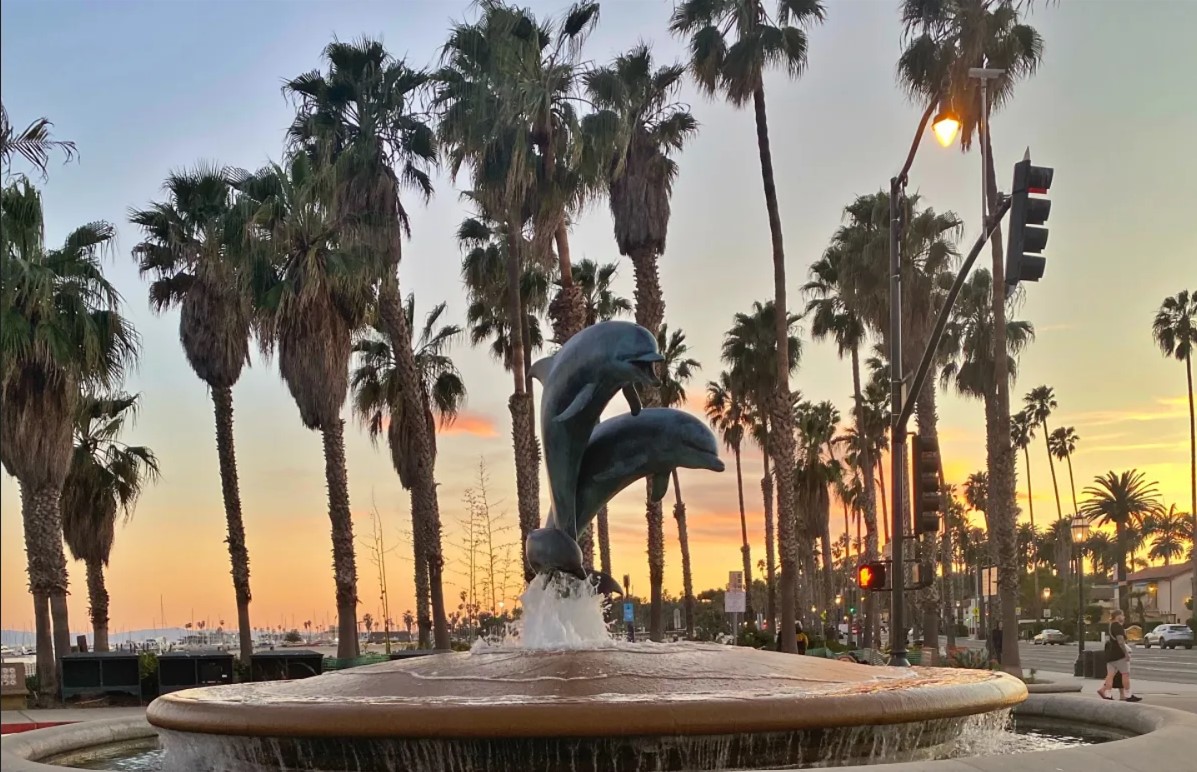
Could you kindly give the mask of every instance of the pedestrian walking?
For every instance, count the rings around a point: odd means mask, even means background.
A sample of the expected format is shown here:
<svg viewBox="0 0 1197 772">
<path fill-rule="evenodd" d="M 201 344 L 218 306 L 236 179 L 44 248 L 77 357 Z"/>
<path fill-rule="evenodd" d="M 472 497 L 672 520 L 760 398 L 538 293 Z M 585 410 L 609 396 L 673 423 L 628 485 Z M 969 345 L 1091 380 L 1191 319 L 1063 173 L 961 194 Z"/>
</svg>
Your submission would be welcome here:
<svg viewBox="0 0 1197 772">
<path fill-rule="evenodd" d="M 1003 641 L 1003 636 L 1000 621 L 996 623 L 991 632 L 991 648 L 993 659 L 1000 663 L 1002 659 Z"/>
<path fill-rule="evenodd" d="M 1119 609 L 1112 613 L 1105 648 L 1107 675 L 1102 687 L 1098 689 L 1098 694 L 1102 699 L 1109 700 L 1113 699 L 1109 692 L 1113 687 L 1117 686 L 1121 700 L 1129 702 L 1140 702 L 1142 698 L 1134 694 L 1131 689 L 1130 666 L 1131 654 L 1123 624 L 1125 614 Z M 1115 675 L 1121 675 L 1121 684 L 1115 684 Z"/>
</svg>

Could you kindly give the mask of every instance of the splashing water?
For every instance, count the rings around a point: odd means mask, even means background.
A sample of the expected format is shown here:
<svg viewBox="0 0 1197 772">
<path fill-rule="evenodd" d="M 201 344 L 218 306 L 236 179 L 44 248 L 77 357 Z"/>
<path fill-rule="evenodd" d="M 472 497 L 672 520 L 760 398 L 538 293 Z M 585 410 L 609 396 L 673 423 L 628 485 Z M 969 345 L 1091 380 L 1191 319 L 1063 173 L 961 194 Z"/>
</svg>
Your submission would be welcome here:
<svg viewBox="0 0 1197 772">
<path fill-rule="evenodd" d="M 539 575 L 530 583 L 520 598 L 522 609 L 521 617 L 509 625 L 504 635 L 476 641 L 470 649 L 474 652 L 505 650 L 580 650 L 608 648 L 616 645 L 604 616 L 604 597 L 598 594 L 592 584 L 563 574 L 555 574 L 547 581 Z"/>
</svg>

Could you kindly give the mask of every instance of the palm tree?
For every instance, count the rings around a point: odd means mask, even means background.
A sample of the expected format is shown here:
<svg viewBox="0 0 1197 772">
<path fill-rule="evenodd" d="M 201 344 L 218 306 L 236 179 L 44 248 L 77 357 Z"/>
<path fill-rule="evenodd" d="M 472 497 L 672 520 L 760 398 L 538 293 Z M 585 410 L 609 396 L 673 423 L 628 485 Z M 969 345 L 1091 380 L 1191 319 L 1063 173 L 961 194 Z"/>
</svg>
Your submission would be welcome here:
<svg viewBox="0 0 1197 772">
<path fill-rule="evenodd" d="M 840 470 L 833 456 L 825 458 L 822 451 L 830 448 L 841 415 L 832 403 L 801 401 L 794 407 L 796 430 L 799 438 L 795 473 L 799 562 L 800 575 L 805 579 L 796 589 L 801 610 L 813 605 L 826 612 L 832 611 L 833 586 L 830 529 L 830 486 L 837 481 Z M 815 559 L 815 541 L 820 543 L 822 578 L 816 580 Z M 819 587 L 818 594 L 806 590 Z"/>
<path fill-rule="evenodd" d="M 14 156 L 21 156 L 40 173 L 44 179 L 47 175 L 49 156 L 52 151 L 61 151 L 64 156 L 64 162 L 68 162 L 77 156 L 77 150 L 74 142 L 53 140 L 50 129 L 54 124 L 45 117 L 38 118 L 19 133 L 11 123 L 6 108 L 0 103 L 0 165 L 6 178 L 11 174 L 11 164 Z"/>
<path fill-rule="evenodd" d="M 1033 74 L 1043 57 L 1043 40 L 1035 29 L 1020 22 L 1020 4 L 1009 2 L 984 3 L 971 0 L 927 3 L 920 0 L 902 0 L 902 14 L 907 40 L 898 64 L 898 76 L 911 99 L 924 108 L 917 137 L 938 105 L 954 109 L 961 117 L 961 150 L 968 150 L 982 120 L 986 128 L 984 187 L 989 217 L 998 202 L 989 117 L 993 108 L 1003 106 L 1012 96 L 1015 83 Z M 1018 572 L 1015 551 L 1015 460 L 1010 443 L 1010 410 L 1007 336 L 992 335 L 994 379 L 984 396 L 987 440 L 987 465 L 991 477 L 990 494 L 995 500 L 989 508 L 999 560 L 999 580 L 1005 642 L 1003 649 L 1004 665 L 1014 671 L 1021 670 L 1017 641 Z M 1001 233 L 991 240 L 993 286 L 991 296 L 993 329 L 1006 329 L 1006 291 Z M 982 105 L 977 81 L 969 77 L 969 68 L 984 67 L 1001 69 L 1002 75 L 987 84 L 988 104 Z"/>
<path fill-rule="evenodd" d="M 840 268 L 845 259 L 837 248 L 830 248 L 810 268 L 811 279 L 802 289 L 809 298 L 805 314 L 812 317 L 811 336 L 817 340 L 831 338 L 835 341 L 840 359 L 847 353 L 851 361 L 854 405 L 854 420 L 857 436 L 864 437 L 865 406 L 860 369 L 860 348 L 866 338 L 866 329 L 863 321 L 842 294 Z M 876 488 L 873 484 L 874 455 L 871 443 L 865 442 L 857 445 L 860 475 L 870 483 L 862 486 L 862 503 L 867 536 L 867 560 L 874 560 L 879 553 L 876 502 Z M 871 621 L 876 613 L 876 599 L 870 592 L 865 599 L 865 618 Z"/>
<path fill-rule="evenodd" d="M 1190 420 L 1190 476 L 1191 492 L 1190 515 L 1191 519 L 1190 528 L 1197 535 L 1197 415 L 1194 404 L 1193 351 L 1197 344 L 1197 291 L 1182 290 L 1176 296 L 1165 298 L 1152 324 L 1153 338 L 1164 355 L 1185 362 Z M 1194 548 L 1192 597 L 1197 598 L 1197 549 Z"/>
<path fill-rule="evenodd" d="M 125 521 L 132 517 L 136 502 L 145 484 L 159 479 L 158 459 L 148 447 L 126 445 L 119 438 L 128 422 L 133 420 L 137 407 L 138 395 L 114 394 L 101 397 L 85 394 L 79 403 L 75 426 L 75 446 L 62 497 L 63 534 L 73 559 L 85 561 L 94 651 L 108 652 L 108 595 L 105 584 L 104 568 L 108 563 L 114 539 L 117 513 L 123 512 Z"/>
<path fill-rule="evenodd" d="M 940 343 L 939 354 L 944 362 L 940 375 L 940 383 L 943 388 L 953 385 L 961 396 L 985 400 L 992 392 L 996 369 L 992 355 L 993 348 L 992 277 L 988 269 L 979 268 L 970 275 L 961 289 Z M 1018 355 L 1036 336 L 1031 322 L 1008 319 L 1014 305 L 1012 299 L 1008 302 L 1006 327 L 1007 373 L 1012 380 L 1017 377 Z"/>
<path fill-rule="evenodd" d="M 752 577 L 751 551 L 748 537 L 744 495 L 741 451 L 746 431 L 749 427 L 749 411 L 746 396 L 734 381 L 729 371 L 725 370 L 720 373 L 718 381 L 708 381 L 705 410 L 709 423 L 718 432 L 726 447 L 732 451 L 736 465 L 736 478 L 742 536 L 741 550 L 745 577 Z M 751 600 L 751 593 L 746 593 L 746 616 L 750 619 L 756 619 Z M 772 615 L 769 620 L 772 627 Z"/>
<path fill-rule="evenodd" d="M 1023 452 L 1025 457 L 1028 493 L 1028 505 L 1030 524 L 1034 528 L 1033 495 L 1029 456 L 1029 445 L 1034 437 L 1034 432 L 1039 423 L 1026 409 L 1012 416 L 1010 421 L 1012 446 L 1016 449 Z"/>
<path fill-rule="evenodd" d="M 1043 430 L 1057 507 L 1058 519 L 1063 517 L 1054 465 L 1054 457 L 1051 450 L 1050 431 L 1047 425 L 1047 419 L 1058 406 L 1052 388 L 1046 385 L 1032 389 L 1024 398 L 1024 410 Z"/>
<path fill-rule="evenodd" d="M 686 398 L 685 385 L 702 366 L 697 360 L 688 356 L 689 350 L 684 332 L 678 328 L 672 331 L 663 323 L 657 334 L 659 348 L 664 358 L 660 366 L 661 383 L 658 391 L 663 407 L 676 407 L 683 404 Z M 664 574 L 664 546 L 663 523 L 655 523 L 650 520 L 648 530 L 648 550 L 650 570 L 650 630 L 654 635 L 653 640 L 662 640 L 664 635 L 664 619 L 662 594 Z M 684 611 L 687 638 L 694 638 L 694 594 L 685 505 L 676 468 L 671 473 L 675 496 L 674 517 L 677 524 L 682 563 Z"/>
<path fill-rule="evenodd" d="M 732 381 L 744 396 L 749 412 L 753 438 L 763 452 L 764 469 L 761 484 L 764 509 L 766 553 L 767 597 L 770 628 L 777 631 L 773 504 L 773 479 L 770 473 L 771 435 L 778 430 L 768 406 L 775 391 L 776 360 L 778 356 L 775 333 L 775 306 L 771 300 L 763 304 L 755 301 L 751 313 L 738 313 L 734 316 L 733 325 L 725 334 L 721 349 L 721 359 L 729 369 Z M 783 592 L 783 603 L 786 597 L 793 604 L 793 589 L 797 556 L 793 530 L 788 524 L 786 529 L 779 528 L 778 545 L 783 557 L 790 561 L 790 568 L 782 578 L 790 580 L 791 590 Z M 787 345 L 789 372 L 796 370 L 801 354 L 801 344 L 796 334 L 791 333 Z M 793 332 L 798 322 L 798 315 L 788 314 L 787 327 Z M 792 486 L 793 469 L 785 480 Z M 790 630 L 793 630 L 793 620 L 791 607 Z M 778 485 L 784 480 L 779 474 Z"/>
<path fill-rule="evenodd" d="M 615 293 L 612 283 L 618 268 L 617 263 L 608 263 L 601 266 L 588 259 L 583 259 L 573 266 L 574 281 L 581 292 L 585 307 L 586 327 L 632 312 L 632 304 L 625 298 Z M 598 530 L 600 565 L 603 572 L 610 576 L 611 571 L 610 554 L 609 519 L 608 507 L 604 505 L 599 511 L 595 520 L 595 528 L 588 526 L 579 537 L 579 544 L 582 548 L 586 567 L 594 568 L 594 528 Z"/>
<path fill-rule="evenodd" d="M 68 578 L 62 536 L 61 496 L 72 458 L 72 431 L 81 389 L 109 389 L 120 383 L 127 368 L 135 361 L 138 347 L 137 333 L 120 312 L 120 295 L 103 274 L 100 258 L 111 246 L 116 232 L 111 224 L 98 221 L 73 230 L 58 249 L 46 248 L 41 196 L 26 179 L 17 179 L 0 192 L 0 310 L 5 334 L 0 339 L 0 463 L 20 484 L 30 592 L 33 599 L 37 650 L 36 668 L 41 690 L 48 695 L 56 694 L 58 682 L 55 659 L 71 651 L 67 598 Z"/>
<path fill-rule="evenodd" d="M 1132 532 L 1140 531 L 1145 520 L 1163 514 L 1162 504 L 1155 483 L 1149 483 L 1139 470 L 1129 470 L 1119 474 L 1112 471 L 1095 478 L 1094 485 L 1085 488 L 1083 493 L 1087 498 L 1081 502 L 1080 514 L 1098 525 L 1113 525 L 1115 529 L 1115 542 L 1117 575 L 1115 581 L 1119 590 L 1120 608 L 1127 611 L 1127 596 L 1122 590 L 1127 574 L 1127 556 L 1132 550 L 1133 543 Z"/>
<path fill-rule="evenodd" d="M 1172 560 L 1183 557 L 1185 553 L 1185 543 L 1189 542 L 1192 548 L 1191 517 L 1186 513 L 1178 510 L 1175 504 L 1171 504 L 1168 511 L 1151 517 L 1145 525 L 1144 531 L 1150 535 L 1152 543 L 1148 556 L 1152 561 L 1161 560 L 1168 566 Z"/>
<path fill-rule="evenodd" d="M 1051 455 L 1057 459 L 1066 461 L 1069 473 L 1069 478 L 1074 514 L 1077 510 L 1077 502 L 1071 457 L 1075 451 L 1080 438 L 1077 434 L 1074 427 L 1060 427 L 1052 431 L 1049 437 L 1049 448 Z"/>
<path fill-rule="evenodd" d="M 986 512 L 988 505 L 988 473 L 982 470 L 970 474 L 966 481 L 964 488 L 965 501 L 973 511 L 981 512 L 985 518 L 987 532 L 989 519 Z"/>
<path fill-rule="evenodd" d="M 490 352 L 513 376 L 518 386 L 509 403 L 513 418 L 512 438 L 516 463 L 517 493 L 522 546 L 530 532 L 539 527 L 539 448 L 532 405 L 531 355 L 544 344 L 538 314 L 546 307 L 548 277 L 537 264 L 524 264 L 517 255 L 528 246 L 521 232 L 510 234 L 507 224 L 487 217 L 483 210 L 478 216 L 464 220 L 456 233 L 464 254 L 461 271 L 467 291 L 467 318 L 472 346 L 491 340 Z M 516 255 L 518 293 L 509 292 L 513 250 Z M 511 325 L 511 318 L 520 318 L 521 324 Z"/>
<path fill-rule="evenodd" d="M 149 303 L 157 314 L 177 306 L 179 310 L 179 338 L 187 360 L 195 374 L 207 385 L 213 403 L 220 479 L 240 638 L 240 660 L 244 665 L 252 660 L 253 638 L 248 609 L 251 601 L 249 561 L 240 495 L 234 438 L 233 388 L 248 362 L 251 331 L 250 273 L 241 257 L 245 240 L 245 203 L 235 200 L 230 184 L 231 172 L 225 168 L 201 163 L 190 169 L 170 173 L 163 186 L 167 200 L 153 203 L 147 209 L 129 211 L 130 221 L 141 229 L 144 240 L 131 249 L 142 276 L 150 278 Z"/>
<path fill-rule="evenodd" d="M 775 19 L 767 13 L 761 0 L 685 0 L 676 7 L 670 23 L 671 33 L 689 36 L 691 56 L 690 67 L 701 89 L 709 95 L 722 94 L 737 108 L 753 100 L 759 154 L 772 244 L 775 318 L 774 345 L 778 350 L 790 339 L 783 237 L 769 138 L 763 75 L 767 65 L 782 65 L 790 77 L 800 76 L 807 63 L 807 38 L 803 27 L 823 21 L 824 9 L 819 1 L 779 0 Z M 787 355 L 774 357 L 773 395 L 768 408 L 772 425 L 772 452 L 778 484 L 779 530 L 783 544 L 793 545 L 795 441 Z M 796 576 L 796 557 L 782 550 L 782 585 L 781 634 L 783 651 L 796 652 L 794 625 L 794 584 Z M 735 39 L 729 46 L 726 36 L 734 30 Z"/>
<path fill-rule="evenodd" d="M 398 280 L 403 238 L 411 229 L 399 192 L 409 186 L 427 201 L 433 191 L 429 171 L 436 158 L 433 130 L 413 105 L 416 96 L 428 83 L 428 75 L 392 58 L 378 41 L 366 39 L 353 43 L 333 42 L 324 49 L 328 72 L 311 71 L 286 82 L 283 91 L 298 102 L 298 110 L 288 134 L 292 148 L 335 170 L 328 201 L 343 233 L 344 246 L 356 249 L 367 261 L 371 279 L 377 282 L 377 316 L 390 341 L 406 416 L 421 415 L 423 403 L 418 372 Z M 443 598 L 443 558 L 440 542 L 440 518 L 435 476 L 435 439 L 432 425 L 418 419 L 402 430 L 409 432 L 409 467 L 414 541 L 420 541 L 422 557 L 427 562 L 437 648 L 449 648 L 449 638 Z"/>
<path fill-rule="evenodd" d="M 365 424 L 373 442 L 385 433 L 393 465 L 404 488 L 411 490 L 417 473 L 411 420 L 406 416 L 399 371 L 383 324 L 375 318 L 370 326 L 359 333 L 353 347 L 358 363 L 351 376 L 354 411 Z M 422 405 L 421 418 L 426 426 L 425 430 L 434 440 L 437 423 L 444 426 L 452 423 L 466 398 L 465 383 L 448 353 L 449 346 L 463 333 L 458 325 L 440 325 L 447 305 L 441 302 L 428 313 L 413 347 Z M 420 647 L 430 646 L 433 626 L 429 570 L 431 563 L 425 531 L 413 522 L 413 550 Z M 409 295 L 404 308 L 406 328 L 416 329 L 414 295 Z"/>
<path fill-rule="evenodd" d="M 320 168 L 306 153 L 296 153 L 282 166 L 274 164 L 239 182 L 239 188 L 258 205 L 253 217 L 257 309 L 261 350 L 268 356 L 277 351 L 280 373 L 298 407 L 303 426 L 321 432 L 332 534 L 334 573 L 338 619 L 338 658 L 355 658 L 359 653 L 356 631 L 357 577 L 341 411 L 348 394 L 352 335 L 368 318 L 378 271 L 340 241 L 341 223 L 330 204 L 335 188 L 328 170 Z M 414 432 L 425 424 L 414 420 L 408 425 Z"/>
<path fill-rule="evenodd" d="M 679 152 L 697 131 L 698 123 L 683 105 L 673 101 L 686 69 L 674 64 L 654 70 L 649 46 L 641 43 L 605 67 L 596 68 L 583 75 L 586 91 L 595 108 L 582 122 L 605 179 L 619 253 L 632 259 L 635 282 L 636 322 L 656 334 L 664 319 L 665 303 L 659 280 L 658 261 L 665 250 L 671 212 L 670 201 L 678 167 L 671 154 Z"/>
</svg>

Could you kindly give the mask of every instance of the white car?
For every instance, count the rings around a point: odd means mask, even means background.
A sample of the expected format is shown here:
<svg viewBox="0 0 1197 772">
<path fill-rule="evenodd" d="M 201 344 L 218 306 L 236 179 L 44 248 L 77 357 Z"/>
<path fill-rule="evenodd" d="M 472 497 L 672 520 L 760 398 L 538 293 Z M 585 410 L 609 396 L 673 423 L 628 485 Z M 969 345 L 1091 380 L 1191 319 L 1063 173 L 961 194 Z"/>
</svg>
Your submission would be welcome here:
<svg viewBox="0 0 1197 772">
<path fill-rule="evenodd" d="M 1161 648 L 1174 648 L 1181 646 L 1190 650 L 1194 648 L 1194 634 L 1191 628 L 1183 624 L 1161 624 L 1143 636 L 1142 643 L 1143 648 L 1149 648 L 1153 645 L 1157 645 Z"/>
<path fill-rule="evenodd" d="M 1034 637 L 1032 643 L 1035 645 L 1063 645 L 1067 642 L 1067 637 L 1062 631 L 1054 629 L 1045 629 Z"/>
</svg>

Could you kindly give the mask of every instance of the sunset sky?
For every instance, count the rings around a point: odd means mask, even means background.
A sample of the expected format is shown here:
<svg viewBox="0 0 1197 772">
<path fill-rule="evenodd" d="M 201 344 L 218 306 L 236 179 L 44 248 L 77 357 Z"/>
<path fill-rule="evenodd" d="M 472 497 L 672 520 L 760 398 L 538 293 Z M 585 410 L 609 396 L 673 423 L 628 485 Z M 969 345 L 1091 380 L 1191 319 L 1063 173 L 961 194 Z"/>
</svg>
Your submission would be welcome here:
<svg viewBox="0 0 1197 772">
<path fill-rule="evenodd" d="M 143 356 L 127 387 L 144 395 L 140 419 L 126 439 L 155 449 L 164 479 L 145 493 L 130 524 L 119 529 L 108 574 L 113 632 L 161 625 L 181 625 L 192 618 L 235 622 L 210 399 L 177 344 L 177 313 L 154 316 L 128 251 L 140 238 L 126 212 L 156 199 L 167 171 L 206 159 L 252 169 L 280 156 L 283 131 L 294 111 L 280 93 L 281 80 L 321 66 L 320 51 L 334 37 L 380 36 L 391 52 L 417 66 L 434 65 L 449 23 L 475 13 L 468 2 L 185 2 L 4 0 L 0 31 L 3 103 L 19 127 L 43 114 L 55 122 L 55 135 L 78 143 L 79 162 L 52 168 L 44 193 L 48 241 L 56 245 L 72 227 L 101 218 L 115 223 L 120 238 L 107 268 L 143 338 Z M 1097 474 L 1137 467 L 1158 483 L 1165 502 L 1188 509 L 1187 410 L 1183 365 L 1162 357 L 1150 337 L 1151 318 L 1163 297 L 1197 285 L 1196 102 L 1192 96 L 1197 2 L 1155 0 L 1126 4 L 1085 0 L 1037 5 L 1031 20 L 1047 42 L 1043 68 L 992 121 L 1000 187 L 1008 188 L 1011 167 L 1029 145 L 1036 162 L 1056 168 L 1046 276 L 1024 292 L 1016 317 L 1034 322 L 1038 338 L 1022 356 L 1014 398 L 1043 383 L 1054 387 L 1060 407 L 1050 424 L 1074 426 L 1081 439 L 1074 463 L 1078 493 Z M 828 21 L 810 32 L 809 70 L 799 82 L 769 76 L 767 94 L 792 302 L 853 197 L 875 191 L 899 168 L 921 110 L 906 101 L 893 76 L 902 36 L 896 0 L 829 3 Z M 704 383 L 719 374 L 719 342 L 734 313 L 772 296 L 770 248 L 751 111 L 708 100 L 687 83 L 681 97 L 703 125 L 680 158 L 668 247 L 660 265 L 669 327 L 683 329 L 703 369 L 691 387 L 688 408 L 700 412 Z M 237 458 L 249 545 L 255 626 L 332 621 L 335 615 L 321 438 L 304 428 L 274 365 L 256 358 L 235 389 Z M 440 507 L 449 543 L 481 458 L 489 469 L 492 499 L 517 522 L 508 408 L 510 379 L 486 353 L 463 342 L 452 351 L 470 391 L 467 407 L 455 425 L 439 435 Z M 466 213 L 453 180 L 441 173 L 427 208 L 409 197 L 413 234 L 400 271 L 404 292 L 415 290 L 419 315 L 443 299 L 453 320 L 464 320 L 465 303 L 454 231 Z M 740 563 L 734 465 L 726 473 L 683 472 L 697 589 L 723 584 Z M 410 511 L 390 463 L 346 410 L 349 488 L 358 535 L 368 533 L 370 508 L 376 503 L 391 542 L 398 542 Z M 644 39 L 660 64 L 684 56 L 684 46 L 666 31 L 672 4 L 664 0 L 607 0 L 585 55 L 602 63 Z M 980 157 L 942 149 L 927 136 L 911 174 L 911 185 L 932 207 L 961 214 L 970 244 L 979 229 Z M 0 627 L 31 629 L 17 483 L 5 474 L 0 481 Z M 945 392 L 939 401 L 940 432 L 948 481 L 958 483 L 985 463 L 982 405 Z M 615 572 L 632 574 L 634 592 L 647 592 L 642 486 L 617 497 L 611 512 Z M 807 342 L 794 386 L 808 398 L 849 406 L 851 374 L 831 345 Z M 631 264 L 617 253 L 605 200 L 586 211 L 573 228 L 573 257 L 619 262 L 618 289 L 631 298 Z M 759 449 L 745 452 L 744 473 L 754 560 L 763 556 Z M 411 607 L 410 551 L 403 544 L 388 563 L 393 616 Z M 1056 516 L 1041 436 L 1031 451 L 1037 522 Z M 377 573 L 359 548 L 360 613 L 377 613 Z M 88 626 L 83 566 L 72 562 L 71 624 L 80 632 Z M 675 526 L 667 516 L 667 588 L 681 591 Z M 531 2 L 537 15 L 560 12 L 564 2 Z M 1061 497 L 1067 502 L 1067 472 L 1060 468 Z M 1020 458 L 1020 497 L 1027 490 Z"/>
</svg>

